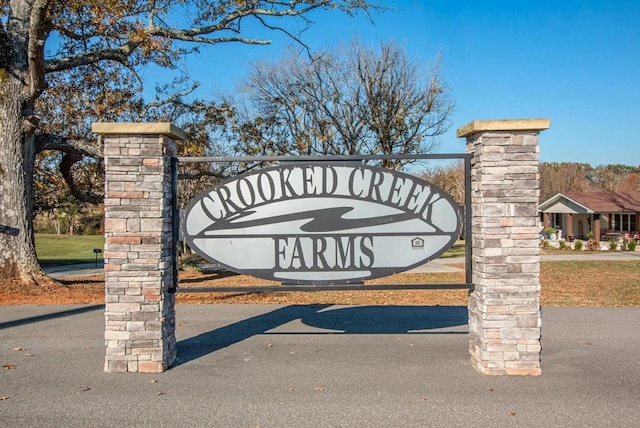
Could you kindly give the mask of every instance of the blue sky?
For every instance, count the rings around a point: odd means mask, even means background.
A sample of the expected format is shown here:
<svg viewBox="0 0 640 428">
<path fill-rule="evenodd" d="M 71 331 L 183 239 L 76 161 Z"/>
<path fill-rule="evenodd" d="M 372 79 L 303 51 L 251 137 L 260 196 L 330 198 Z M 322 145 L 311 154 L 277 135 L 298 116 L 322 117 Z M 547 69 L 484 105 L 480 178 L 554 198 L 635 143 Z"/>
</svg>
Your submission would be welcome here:
<svg viewBox="0 0 640 428">
<path fill-rule="evenodd" d="M 547 162 L 583 162 L 595 165 L 614 163 L 640 166 L 640 138 L 635 126 L 640 119 L 640 0 L 564 0 L 512 1 L 400 0 L 384 2 L 394 9 L 373 15 L 373 24 L 364 16 L 353 18 L 330 12 L 317 13 L 312 17 L 316 24 L 303 35 L 303 40 L 313 49 L 347 42 L 357 35 L 364 43 L 376 44 L 383 41 L 393 40 L 403 45 L 411 57 L 427 63 L 440 51 L 442 71 L 456 106 L 450 131 L 441 138 L 441 153 L 451 153 L 464 151 L 464 141 L 455 137 L 455 130 L 474 119 L 551 118 L 551 128 L 540 135 L 540 160 Z M 201 54 L 188 59 L 187 65 L 193 77 L 202 84 L 200 97 L 219 91 L 232 91 L 246 73 L 250 62 L 277 58 L 289 41 L 275 33 L 266 33 L 273 42 L 270 46 L 249 46 L 237 44 L 216 45 L 202 50 Z"/>
</svg>

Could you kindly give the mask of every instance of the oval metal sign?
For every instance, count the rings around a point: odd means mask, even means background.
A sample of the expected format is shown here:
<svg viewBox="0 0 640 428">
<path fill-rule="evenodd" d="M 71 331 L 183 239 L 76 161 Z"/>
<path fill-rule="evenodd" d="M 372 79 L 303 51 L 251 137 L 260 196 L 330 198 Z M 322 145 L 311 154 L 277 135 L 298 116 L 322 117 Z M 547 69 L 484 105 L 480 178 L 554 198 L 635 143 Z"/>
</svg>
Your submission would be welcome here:
<svg viewBox="0 0 640 428">
<path fill-rule="evenodd" d="M 298 163 L 263 169 L 224 181 L 192 200 L 186 210 L 183 222 L 183 233 L 188 245 L 203 257 L 232 271 L 289 284 L 356 283 L 409 270 L 438 256 L 454 244 L 459 235 L 460 222 L 456 203 L 443 190 L 413 176 L 395 171 L 358 164 Z"/>
</svg>

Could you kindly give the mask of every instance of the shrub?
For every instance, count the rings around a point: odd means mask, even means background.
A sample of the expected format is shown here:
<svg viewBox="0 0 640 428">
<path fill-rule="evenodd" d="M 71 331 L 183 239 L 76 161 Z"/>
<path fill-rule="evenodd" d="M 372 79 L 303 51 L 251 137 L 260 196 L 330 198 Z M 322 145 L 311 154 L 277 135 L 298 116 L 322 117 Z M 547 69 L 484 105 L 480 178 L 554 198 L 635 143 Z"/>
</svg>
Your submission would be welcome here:
<svg viewBox="0 0 640 428">
<path fill-rule="evenodd" d="M 191 256 L 193 257 L 185 257 L 185 258 L 181 260 L 181 270 L 186 270 L 190 271 L 201 272 L 200 264 L 201 260 L 196 256 Z"/>
<path fill-rule="evenodd" d="M 609 250 L 615 251 L 616 250 L 617 250 L 618 245 L 617 240 L 613 239 L 615 240 L 610 240 L 608 244 Z"/>
<path fill-rule="evenodd" d="M 637 245 L 637 241 L 632 239 L 628 243 L 628 247 L 629 251 L 635 251 L 635 249 Z"/>
<path fill-rule="evenodd" d="M 576 240 L 574 244 L 574 249 L 578 251 L 582 250 L 583 244 L 584 243 L 580 240 Z"/>
<path fill-rule="evenodd" d="M 589 251 L 595 252 L 596 251 L 600 251 L 600 246 L 598 242 L 593 239 L 589 239 L 586 244 L 586 250 Z"/>
<path fill-rule="evenodd" d="M 559 249 L 562 250 L 566 250 L 570 248 L 569 244 L 568 246 L 565 240 L 560 240 L 559 243 Z"/>
<path fill-rule="evenodd" d="M 546 239 L 542 241 L 542 244 L 543 248 L 547 248 L 550 247 L 550 242 Z"/>
</svg>

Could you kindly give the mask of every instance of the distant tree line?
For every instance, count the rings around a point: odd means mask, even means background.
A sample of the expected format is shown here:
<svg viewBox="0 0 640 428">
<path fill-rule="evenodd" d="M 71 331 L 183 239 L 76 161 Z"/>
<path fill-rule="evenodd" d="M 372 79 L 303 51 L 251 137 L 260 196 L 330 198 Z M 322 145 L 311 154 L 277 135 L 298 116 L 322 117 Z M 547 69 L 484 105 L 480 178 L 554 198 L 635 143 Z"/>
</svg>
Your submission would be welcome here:
<svg viewBox="0 0 640 428">
<path fill-rule="evenodd" d="M 608 192 L 640 191 L 640 166 L 633 166 L 617 164 L 601 165 L 595 167 L 585 163 L 557 162 L 552 163 L 542 162 L 539 167 L 540 175 L 540 202 L 545 201 L 558 193 L 569 192 L 594 192 L 599 191 Z M 423 178 L 446 191 L 460 204 L 464 203 L 464 169 L 463 162 L 442 166 L 429 167 L 422 174 Z"/>
<path fill-rule="evenodd" d="M 544 201 L 558 193 L 569 192 L 593 192 L 597 191 L 610 192 L 640 191 L 640 166 L 633 166 L 618 164 L 601 165 L 594 167 L 588 164 L 567 162 L 557 163 L 540 163 L 540 185 L 541 191 L 540 200 Z"/>
</svg>

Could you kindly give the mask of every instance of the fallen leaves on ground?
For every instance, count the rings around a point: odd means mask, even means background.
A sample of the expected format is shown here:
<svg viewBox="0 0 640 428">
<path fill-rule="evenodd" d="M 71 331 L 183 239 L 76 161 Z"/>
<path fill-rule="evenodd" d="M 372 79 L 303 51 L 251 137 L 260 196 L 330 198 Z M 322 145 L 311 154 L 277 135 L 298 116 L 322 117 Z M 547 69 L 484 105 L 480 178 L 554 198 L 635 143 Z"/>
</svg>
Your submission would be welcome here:
<svg viewBox="0 0 640 428">
<path fill-rule="evenodd" d="M 204 274 L 192 270 L 180 272 L 180 291 L 177 296 L 177 302 L 194 304 L 237 303 L 378 305 L 466 306 L 468 301 L 468 290 L 393 290 L 383 291 L 367 290 L 365 285 L 361 290 L 351 291 L 294 292 L 246 293 L 187 293 L 189 287 L 274 285 L 274 283 L 247 276 L 228 274 Z M 597 307 L 640 306 L 640 261 L 562 261 L 558 262 L 542 262 L 540 272 L 542 306 L 586 306 Z M 0 284 L 0 304 L 104 304 L 104 275 L 67 278 L 59 283 L 40 286 L 5 283 Z M 406 273 L 376 280 L 370 284 L 425 284 L 464 283 L 464 272 L 449 273 Z M 464 267 L 456 263 L 455 267 Z"/>
</svg>

